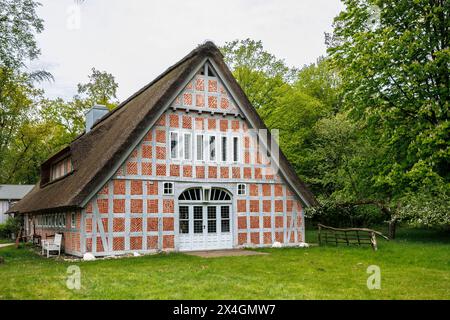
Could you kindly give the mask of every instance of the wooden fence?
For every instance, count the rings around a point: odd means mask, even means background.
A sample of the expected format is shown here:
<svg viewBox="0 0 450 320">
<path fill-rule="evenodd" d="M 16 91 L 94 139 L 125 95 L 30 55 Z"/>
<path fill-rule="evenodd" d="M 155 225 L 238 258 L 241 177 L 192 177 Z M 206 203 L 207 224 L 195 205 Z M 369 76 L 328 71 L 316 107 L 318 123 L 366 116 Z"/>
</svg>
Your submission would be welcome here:
<svg viewBox="0 0 450 320">
<path fill-rule="evenodd" d="M 337 247 L 339 244 L 354 245 L 372 245 L 373 250 L 377 250 L 377 244 L 376 237 L 377 235 L 385 239 L 390 240 L 380 232 L 371 229 L 363 228 L 335 228 L 319 224 L 318 225 L 318 239 L 319 245 L 324 244 L 335 244 Z"/>
</svg>

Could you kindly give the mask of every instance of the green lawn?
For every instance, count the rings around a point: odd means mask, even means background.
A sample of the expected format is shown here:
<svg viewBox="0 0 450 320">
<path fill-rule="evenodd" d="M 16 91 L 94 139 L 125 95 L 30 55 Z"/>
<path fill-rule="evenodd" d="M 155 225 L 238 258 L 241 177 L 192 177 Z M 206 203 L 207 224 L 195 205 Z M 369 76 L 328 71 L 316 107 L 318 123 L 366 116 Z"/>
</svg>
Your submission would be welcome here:
<svg viewBox="0 0 450 320">
<path fill-rule="evenodd" d="M 1 248 L 0 255 L 6 260 L 0 267 L 0 299 L 450 299 L 450 235 L 433 231 L 403 229 L 399 231 L 398 239 L 392 242 L 380 241 L 379 250 L 375 253 L 368 247 L 314 247 L 306 249 L 263 249 L 270 255 L 214 258 L 207 259 L 180 254 L 165 254 L 123 259 L 76 263 L 81 269 L 82 290 L 74 291 L 66 288 L 67 267 L 72 263 L 42 258 L 29 249 Z M 378 265 L 381 269 L 381 290 L 368 290 L 366 284 L 368 275 L 366 271 L 369 265 Z M 307 240 L 313 243 L 316 239 L 315 232 L 309 230 Z"/>
</svg>

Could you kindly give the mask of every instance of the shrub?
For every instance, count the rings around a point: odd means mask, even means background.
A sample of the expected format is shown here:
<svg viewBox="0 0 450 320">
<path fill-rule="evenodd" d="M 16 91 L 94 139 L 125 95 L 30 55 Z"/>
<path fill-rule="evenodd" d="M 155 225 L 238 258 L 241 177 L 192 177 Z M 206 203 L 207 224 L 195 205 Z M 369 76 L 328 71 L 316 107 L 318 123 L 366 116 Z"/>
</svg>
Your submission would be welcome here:
<svg viewBox="0 0 450 320">
<path fill-rule="evenodd" d="M 323 201 L 320 206 L 305 209 L 306 218 L 309 218 L 314 225 L 318 223 L 334 227 L 367 227 L 382 224 L 385 218 L 378 208 L 374 206 L 366 206 L 346 205 L 338 204 L 332 201 Z"/>
<path fill-rule="evenodd" d="M 21 224 L 21 217 L 9 217 L 4 224 L 0 224 L 0 238 L 10 238 L 12 233 L 16 234 L 19 232 Z"/>
</svg>

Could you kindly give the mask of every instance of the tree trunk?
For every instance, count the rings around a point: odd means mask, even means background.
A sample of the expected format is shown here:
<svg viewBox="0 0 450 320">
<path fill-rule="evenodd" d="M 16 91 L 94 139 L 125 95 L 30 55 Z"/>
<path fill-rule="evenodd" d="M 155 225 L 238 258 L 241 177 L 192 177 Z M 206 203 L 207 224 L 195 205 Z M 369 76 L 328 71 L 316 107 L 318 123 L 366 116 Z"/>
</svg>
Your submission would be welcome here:
<svg viewBox="0 0 450 320">
<path fill-rule="evenodd" d="M 394 218 L 389 221 L 389 238 L 391 239 L 395 239 L 396 234 L 396 230 L 397 220 Z"/>
</svg>

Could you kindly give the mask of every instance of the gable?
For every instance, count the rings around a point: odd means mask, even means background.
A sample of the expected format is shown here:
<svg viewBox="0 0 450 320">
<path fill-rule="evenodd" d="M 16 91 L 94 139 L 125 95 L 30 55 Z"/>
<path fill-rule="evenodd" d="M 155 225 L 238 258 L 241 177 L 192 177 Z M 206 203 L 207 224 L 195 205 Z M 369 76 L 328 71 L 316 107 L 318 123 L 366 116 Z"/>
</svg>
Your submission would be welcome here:
<svg viewBox="0 0 450 320">
<path fill-rule="evenodd" d="M 210 63 L 205 63 L 188 83 L 181 92 L 175 99 L 171 106 L 174 109 L 181 108 L 186 109 L 191 111 L 206 112 L 238 115 L 242 116 L 241 112 L 222 81 L 217 75 Z"/>
</svg>

